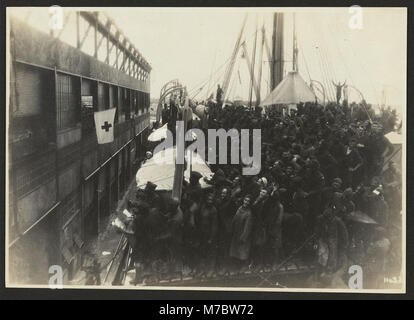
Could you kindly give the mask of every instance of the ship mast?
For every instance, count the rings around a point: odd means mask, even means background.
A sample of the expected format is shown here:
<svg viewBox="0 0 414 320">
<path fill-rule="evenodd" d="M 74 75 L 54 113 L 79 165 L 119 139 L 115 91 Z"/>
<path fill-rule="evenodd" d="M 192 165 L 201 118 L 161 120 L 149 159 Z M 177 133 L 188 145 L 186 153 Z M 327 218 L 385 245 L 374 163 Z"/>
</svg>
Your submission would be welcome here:
<svg viewBox="0 0 414 320">
<path fill-rule="evenodd" d="M 298 70 L 297 58 L 298 54 L 297 40 L 296 33 L 296 15 L 297 14 L 293 13 L 293 53 L 292 57 L 293 57 L 292 61 L 293 71 L 295 72 L 299 71 Z"/>
<path fill-rule="evenodd" d="M 264 23 L 261 30 L 261 36 L 262 36 L 261 40 L 260 51 L 259 56 L 260 54 L 259 61 L 260 61 L 258 75 L 258 94 L 256 98 L 256 107 L 258 107 L 261 101 L 261 82 L 262 76 L 263 56 L 263 51 L 265 43 L 265 28 Z"/>
<path fill-rule="evenodd" d="M 275 12 L 273 16 L 273 24 L 272 47 L 272 57 L 270 65 L 270 69 L 271 85 L 270 92 L 282 81 L 283 77 L 283 38 L 284 18 L 284 14 L 279 12 Z"/>
<path fill-rule="evenodd" d="M 258 18 L 256 15 L 256 22 L 255 33 L 253 49 L 251 65 L 250 68 L 251 70 L 250 75 L 251 73 L 251 78 L 249 92 L 249 109 L 251 109 L 252 105 L 252 97 L 254 82 L 255 67 L 256 53 L 257 37 L 258 29 L 257 31 L 258 22 Z M 256 99 L 258 98 L 258 94 L 256 94 Z"/>
</svg>

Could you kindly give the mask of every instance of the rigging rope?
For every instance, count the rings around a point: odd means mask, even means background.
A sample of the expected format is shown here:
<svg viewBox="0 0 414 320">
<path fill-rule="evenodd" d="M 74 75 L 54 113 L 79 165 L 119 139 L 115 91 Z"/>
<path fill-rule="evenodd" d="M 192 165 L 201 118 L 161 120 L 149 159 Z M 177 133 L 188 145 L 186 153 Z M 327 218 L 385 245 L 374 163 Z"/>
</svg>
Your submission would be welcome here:
<svg viewBox="0 0 414 320">
<path fill-rule="evenodd" d="M 336 101 L 336 88 L 334 84 L 332 82 L 333 80 L 331 71 L 330 71 L 326 57 L 324 53 L 324 49 L 322 46 L 321 51 L 322 58 L 325 64 L 326 72 L 328 78 L 327 80 L 328 86 L 332 93 L 333 101 Z"/>
<path fill-rule="evenodd" d="M 304 60 L 306 69 L 309 79 L 310 83 L 312 80 L 309 70 L 307 62 L 306 57 L 302 48 L 301 45 L 298 44 L 299 51 Z"/>
<path fill-rule="evenodd" d="M 327 93 L 327 95 L 328 101 L 332 101 L 332 93 L 331 88 L 328 84 L 326 73 L 324 68 L 322 58 L 319 49 L 319 47 L 317 47 L 317 54 L 319 58 L 319 62 L 322 76 L 322 82 L 324 83 Z"/>
<path fill-rule="evenodd" d="M 372 123 L 372 121 L 371 117 L 366 108 L 366 103 L 364 97 L 362 96 L 363 101 L 361 103 L 367 115 L 370 122 Z M 345 67 L 347 70 L 347 74 L 348 72 L 350 76 L 350 73 L 347 66 L 344 58 L 342 54 L 341 50 L 339 50 L 339 46 L 337 45 L 336 41 L 333 41 L 335 44 L 340 54 L 342 59 L 344 62 Z M 358 60 L 351 44 L 350 43 L 350 47 L 353 52 L 355 58 Z M 365 74 L 366 72 L 366 70 L 362 64 L 360 65 L 363 67 Z M 352 78 L 350 77 L 351 79 L 351 81 L 354 85 L 354 82 Z M 374 93 L 375 94 L 376 94 L 375 90 L 373 87 Z M 332 27 L 332 25 L 328 25 L 331 27 Z M 346 30 L 341 29 L 344 31 Z M 371 81 L 370 84 L 372 85 Z M 342 28 L 344 27 L 339 27 Z M 361 92 L 360 94 L 362 95 Z M 337 25 L 336 27 L 338 27 Z M 330 29 L 329 27 L 328 29 Z M 341 31 L 340 29 L 339 31 Z M 326 53 L 325 54 L 326 56 Z"/>
<path fill-rule="evenodd" d="M 335 81 L 337 77 L 336 76 L 336 72 L 333 70 L 332 65 L 330 61 L 330 56 L 325 52 L 329 51 L 328 47 L 326 44 L 326 39 L 325 35 L 324 30 L 317 22 L 314 27 L 317 32 L 317 34 L 322 34 L 321 43 L 319 44 L 320 54 L 325 67 L 325 72 L 327 79 L 327 90 L 328 90 L 331 97 L 332 101 L 336 101 L 336 88 L 331 81 Z"/>
<path fill-rule="evenodd" d="M 322 46 L 321 51 L 321 53 L 323 56 L 326 64 L 327 72 L 329 79 L 328 83 L 332 89 L 334 96 L 334 101 L 336 101 L 336 87 L 337 86 L 333 85 L 332 81 L 335 81 L 333 75 L 332 71 L 329 66 L 328 58 L 326 54 L 325 50 Z"/>
<path fill-rule="evenodd" d="M 336 78 L 335 71 L 333 70 L 329 57 L 329 54 L 326 53 L 327 50 L 329 53 L 329 46 L 326 46 L 326 39 L 324 31 L 324 29 L 325 28 L 321 27 L 317 22 L 316 27 L 318 30 L 318 34 L 322 34 L 321 42 L 322 40 L 323 45 L 320 46 L 321 54 L 322 55 L 325 62 L 326 68 L 326 72 L 329 78 L 328 82 L 329 88 L 333 91 L 334 97 L 334 101 L 336 101 L 336 87 L 331 82 L 336 80 Z"/>
<path fill-rule="evenodd" d="M 367 79 L 372 89 L 378 104 L 380 104 L 380 102 L 377 91 L 375 89 L 370 73 L 368 73 L 365 67 L 365 64 L 367 63 L 363 63 L 362 59 L 363 55 L 361 55 L 357 56 L 353 47 L 351 41 L 347 41 L 355 59 L 353 60 L 357 60 L 363 70 L 363 73 L 367 75 Z M 344 27 L 342 26 L 337 26 L 342 29 L 341 30 L 345 31 Z"/>
<path fill-rule="evenodd" d="M 324 69 L 321 53 L 319 49 L 322 45 L 318 42 L 317 46 L 315 47 L 317 54 L 316 52 L 317 59 L 319 63 L 321 74 L 321 83 L 323 83 L 325 87 L 327 101 L 332 101 L 332 93 L 331 86 L 329 86 L 329 81 L 327 81 L 327 77 L 325 67 Z M 315 23 L 310 23 L 311 26 L 313 30 L 314 34 L 318 34 L 319 32 L 316 28 Z"/>
<path fill-rule="evenodd" d="M 188 90 L 188 94 L 196 92 L 197 89 L 203 89 L 204 87 L 208 82 L 210 78 L 210 76 L 206 78 L 207 79 L 202 81 L 197 85 L 192 88 L 193 89 Z M 217 74 L 231 59 L 233 57 L 230 55 L 223 64 L 218 67 L 213 74 L 213 76 Z M 247 43 L 247 41 L 252 39 L 255 35 L 255 32 L 254 32 L 243 41 Z M 199 93 L 198 91 L 197 95 Z"/>
<path fill-rule="evenodd" d="M 332 80 L 328 65 L 324 55 L 324 47 L 320 42 L 319 47 L 319 49 L 318 50 L 323 64 L 325 69 L 324 69 L 326 77 L 327 87 L 327 88 L 332 96 L 333 101 L 336 101 L 336 91 L 332 83 Z M 319 25 L 316 25 L 318 29 L 318 30 L 320 34 L 320 30 Z"/>
<path fill-rule="evenodd" d="M 353 80 L 352 74 L 350 72 L 348 66 L 344 57 L 341 50 L 340 49 L 336 38 L 334 37 L 333 41 L 332 41 L 335 45 L 340 55 L 341 61 L 342 61 L 344 65 L 346 70 L 347 78 L 351 79 L 350 80 L 350 84 L 352 85 L 355 85 L 355 83 Z M 329 27 L 332 31 L 333 28 L 337 28 L 337 26 L 335 25 L 330 24 Z"/>
<path fill-rule="evenodd" d="M 206 100 L 208 99 L 208 95 L 210 91 L 211 87 L 211 81 L 214 68 L 216 60 L 217 52 L 216 50 L 213 63 L 210 75 L 209 83 L 208 88 L 206 94 Z"/>
<path fill-rule="evenodd" d="M 206 80 L 204 80 L 198 84 L 199 85 L 193 87 L 192 89 L 188 91 L 189 94 L 194 92 L 201 87 L 202 88 L 207 84 L 210 78 L 209 76 Z M 229 57 L 223 64 L 219 66 L 213 74 L 213 76 L 217 74 L 231 59 L 231 57 Z"/>
<path fill-rule="evenodd" d="M 326 29 L 321 26 L 318 25 L 318 30 L 319 28 L 321 35 L 322 33 L 322 40 L 324 43 L 323 47 L 322 45 L 322 50 L 326 60 L 328 68 L 328 70 L 332 78 L 331 80 L 336 82 L 338 79 L 336 75 L 335 69 L 332 65 L 331 60 L 331 53 L 329 49 L 331 47 L 330 46 L 326 44 L 330 44 L 330 41 L 327 40 L 325 32 L 321 32 Z"/>
</svg>

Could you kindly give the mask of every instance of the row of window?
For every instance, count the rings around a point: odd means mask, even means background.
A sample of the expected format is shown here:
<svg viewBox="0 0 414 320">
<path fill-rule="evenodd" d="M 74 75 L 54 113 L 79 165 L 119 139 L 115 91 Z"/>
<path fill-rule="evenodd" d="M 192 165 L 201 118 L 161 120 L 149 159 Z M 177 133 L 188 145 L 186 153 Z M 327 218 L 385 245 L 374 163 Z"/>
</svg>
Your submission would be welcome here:
<svg viewBox="0 0 414 320">
<path fill-rule="evenodd" d="M 150 102 L 148 93 L 98 81 L 58 72 L 56 79 L 54 71 L 16 62 L 12 64 L 10 83 L 10 108 L 11 113 L 10 124 L 10 141 L 13 145 L 13 154 L 19 158 L 46 149 L 48 145 L 54 143 L 56 135 L 55 130 L 62 130 L 81 126 L 84 133 L 92 132 L 94 128 L 94 112 L 112 108 L 116 108 L 115 122 L 123 122 L 148 111 Z"/>
<path fill-rule="evenodd" d="M 149 108 L 149 94 L 144 92 L 109 84 L 59 73 L 57 83 L 57 103 L 58 129 L 64 129 L 76 125 L 81 119 L 83 124 L 87 124 L 90 120 L 93 122 L 93 112 L 116 108 L 117 110 L 115 118 L 115 123 L 122 122 L 131 118 L 132 114 L 138 115 L 147 112 Z M 89 124 L 93 127 L 93 123 Z"/>
</svg>

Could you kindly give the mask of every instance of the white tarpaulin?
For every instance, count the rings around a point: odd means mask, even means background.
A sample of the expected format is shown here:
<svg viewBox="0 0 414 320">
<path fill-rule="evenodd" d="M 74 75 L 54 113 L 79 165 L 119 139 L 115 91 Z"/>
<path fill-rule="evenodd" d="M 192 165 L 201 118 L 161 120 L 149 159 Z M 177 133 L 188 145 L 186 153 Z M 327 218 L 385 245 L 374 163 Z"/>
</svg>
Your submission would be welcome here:
<svg viewBox="0 0 414 320">
<path fill-rule="evenodd" d="M 313 102 L 316 100 L 313 92 L 300 75 L 299 73 L 295 72 L 289 72 L 288 74 L 268 96 L 261 102 L 260 106 L 266 106 L 278 104 L 295 104 L 307 102 Z"/>
<path fill-rule="evenodd" d="M 162 127 L 157 129 L 151 133 L 148 137 L 148 141 L 155 142 L 160 141 L 167 138 L 168 124 L 166 124 Z M 196 140 L 197 136 L 194 132 L 191 133 L 193 140 Z"/>
<path fill-rule="evenodd" d="M 148 137 L 148 141 L 154 142 L 159 141 L 160 141 L 167 138 L 167 132 L 168 128 L 166 123 L 163 127 L 157 129 L 151 133 Z"/>
<path fill-rule="evenodd" d="M 175 170 L 176 147 L 163 150 L 156 154 L 150 159 L 145 162 L 138 171 L 136 175 L 136 179 L 137 187 L 142 189 L 150 181 L 158 186 L 155 190 L 166 190 L 168 191 L 173 189 L 174 174 Z M 192 152 L 191 154 L 186 154 L 187 167 L 184 176 L 185 180 L 189 181 L 190 173 L 190 162 L 193 171 L 199 172 L 203 177 L 210 179 L 213 174 L 211 170 L 204 160 L 196 153 Z M 203 188 L 208 186 L 201 177 L 200 183 Z M 161 164 L 156 161 L 157 157 L 165 162 Z"/>
</svg>

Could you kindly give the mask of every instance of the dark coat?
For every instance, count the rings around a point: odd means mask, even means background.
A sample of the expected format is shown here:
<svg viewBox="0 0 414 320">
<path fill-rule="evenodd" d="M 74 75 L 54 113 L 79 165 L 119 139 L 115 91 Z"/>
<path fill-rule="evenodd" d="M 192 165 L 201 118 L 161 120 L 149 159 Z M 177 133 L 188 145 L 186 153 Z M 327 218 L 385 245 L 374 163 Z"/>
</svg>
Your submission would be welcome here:
<svg viewBox="0 0 414 320">
<path fill-rule="evenodd" d="M 232 238 L 230 250 L 230 256 L 236 258 L 240 260 L 246 260 L 249 258 L 251 243 L 251 237 L 253 222 L 252 212 L 251 209 L 247 209 L 240 207 L 237 211 L 233 219 L 232 224 Z"/>
<path fill-rule="evenodd" d="M 218 228 L 218 219 L 216 207 L 212 206 L 203 205 L 200 210 L 198 216 L 195 217 L 195 221 L 199 239 L 202 246 L 209 243 L 211 244 L 216 241 Z"/>
</svg>

